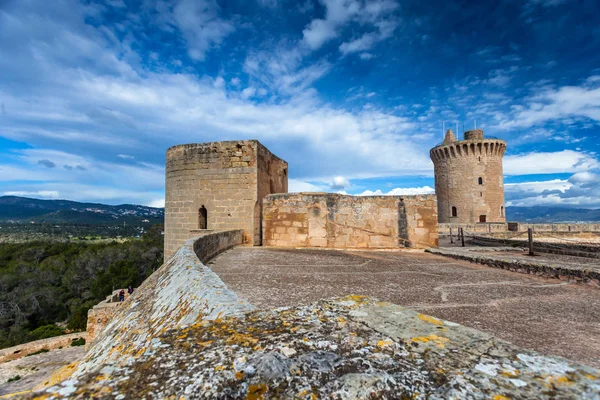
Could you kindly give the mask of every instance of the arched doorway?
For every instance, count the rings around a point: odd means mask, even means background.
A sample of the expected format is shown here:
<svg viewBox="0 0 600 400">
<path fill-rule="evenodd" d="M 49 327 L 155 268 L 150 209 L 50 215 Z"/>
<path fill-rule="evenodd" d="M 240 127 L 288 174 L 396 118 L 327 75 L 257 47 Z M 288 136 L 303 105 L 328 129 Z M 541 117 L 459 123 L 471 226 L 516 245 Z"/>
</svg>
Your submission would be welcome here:
<svg viewBox="0 0 600 400">
<path fill-rule="evenodd" d="M 207 210 L 203 204 L 199 209 L 198 216 L 198 229 L 208 229 L 208 221 Z"/>
</svg>

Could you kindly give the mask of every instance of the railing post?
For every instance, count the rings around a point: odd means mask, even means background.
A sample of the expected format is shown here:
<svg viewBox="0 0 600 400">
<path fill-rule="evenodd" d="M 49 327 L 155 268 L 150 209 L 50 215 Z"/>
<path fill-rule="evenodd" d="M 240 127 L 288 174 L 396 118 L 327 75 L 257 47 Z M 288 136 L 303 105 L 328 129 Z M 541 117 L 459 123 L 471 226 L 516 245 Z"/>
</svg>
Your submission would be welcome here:
<svg viewBox="0 0 600 400">
<path fill-rule="evenodd" d="M 450 229 L 450 243 L 452 244 L 454 243 L 453 240 L 452 232 L 452 228 L 448 228 Z"/>
<path fill-rule="evenodd" d="M 460 228 L 460 232 L 461 240 L 462 247 L 465 247 L 464 236 L 464 229 L 462 228 Z"/>
<path fill-rule="evenodd" d="M 532 256 L 534 255 L 533 244 L 533 230 L 532 228 L 528 228 L 528 235 L 529 251 L 529 255 Z"/>
</svg>

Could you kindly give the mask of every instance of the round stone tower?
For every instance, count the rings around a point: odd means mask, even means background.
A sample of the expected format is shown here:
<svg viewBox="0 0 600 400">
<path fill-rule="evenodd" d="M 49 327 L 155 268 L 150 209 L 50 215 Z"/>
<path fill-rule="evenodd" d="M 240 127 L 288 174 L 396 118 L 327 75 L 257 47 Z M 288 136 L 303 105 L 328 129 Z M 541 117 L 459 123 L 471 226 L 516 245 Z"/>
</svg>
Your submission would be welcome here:
<svg viewBox="0 0 600 400">
<path fill-rule="evenodd" d="M 505 222 L 504 191 L 502 159 L 506 149 L 506 142 L 495 138 L 484 138 L 483 130 L 475 129 L 464 132 L 464 140 L 457 141 L 451 129 L 447 131 L 443 143 L 430 150 L 430 156 L 434 164 L 435 178 L 435 189 L 437 197 L 438 211 L 438 222 L 443 223 L 468 223 Z"/>
</svg>

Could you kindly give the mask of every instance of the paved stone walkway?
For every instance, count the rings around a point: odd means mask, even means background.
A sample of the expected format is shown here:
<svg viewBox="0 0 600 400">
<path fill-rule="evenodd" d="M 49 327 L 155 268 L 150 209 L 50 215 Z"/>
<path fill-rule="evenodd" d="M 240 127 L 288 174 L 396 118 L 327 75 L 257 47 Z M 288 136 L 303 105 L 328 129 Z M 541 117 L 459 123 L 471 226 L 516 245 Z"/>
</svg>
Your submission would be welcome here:
<svg viewBox="0 0 600 400">
<path fill-rule="evenodd" d="M 264 308 L 312 303 L 320 299 L 354 294 L 370 296 L 487 332 L 520 346 L 550 355 L 556 355 L 600 368 L 600 292 L 598 288 L 516 273 L 419 252 L 397 251 L 347 251 L 237 247 L 222 254 L 210 263 L 210 267 L 223 279 L 228 286 L 253 305 Z"/>
</svg>

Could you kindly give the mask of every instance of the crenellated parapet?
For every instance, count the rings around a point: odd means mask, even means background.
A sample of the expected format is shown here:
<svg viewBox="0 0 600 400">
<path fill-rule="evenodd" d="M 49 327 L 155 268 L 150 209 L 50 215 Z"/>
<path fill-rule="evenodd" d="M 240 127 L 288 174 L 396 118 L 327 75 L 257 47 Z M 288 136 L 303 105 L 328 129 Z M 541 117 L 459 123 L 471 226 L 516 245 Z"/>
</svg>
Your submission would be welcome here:
<svg viewBox="0 0 600 400">
<path fill-rule="evenodd" d="M 431 159 L 435 162 L 440 162 L 445 161 L 451 158 L 466 157 L 476 157 L 480 156 L 493 157 L 503 157 L 506 150 L 506 144 L 504 141 L 497 139 L 475 139 L 473 140 L 466 140 L 455 142 L 448 144 L 442 144 L 431 149 L 430 154 Z"/>
</svg>

